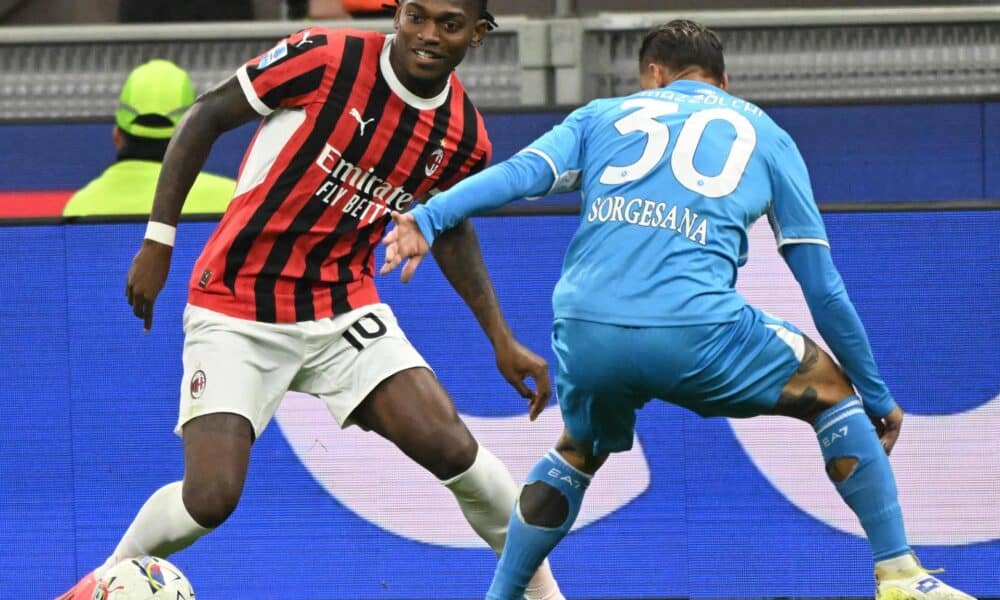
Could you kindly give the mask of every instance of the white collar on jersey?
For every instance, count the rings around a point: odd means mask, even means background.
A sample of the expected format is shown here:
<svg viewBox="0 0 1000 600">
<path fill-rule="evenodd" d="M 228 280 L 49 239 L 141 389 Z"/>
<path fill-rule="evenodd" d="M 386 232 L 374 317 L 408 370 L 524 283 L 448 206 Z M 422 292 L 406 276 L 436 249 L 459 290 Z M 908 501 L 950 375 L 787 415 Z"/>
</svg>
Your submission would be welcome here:
<svg viewBox="0 0 1000 600">
<path fill-rule="evenodd" d="M 430 98 L 420 97 L 407 89 L 397 77 L 389 61 L 390 47 L 396 35 L 387 35 L 380 57 L 380 69 L 390 89 L 409 105 L 420 110 L 431 110 L 439 108 L 447 100 L 451 87 L 451 80 L 450 76 L 444 89 L 437 96 Z"/>
</svg>

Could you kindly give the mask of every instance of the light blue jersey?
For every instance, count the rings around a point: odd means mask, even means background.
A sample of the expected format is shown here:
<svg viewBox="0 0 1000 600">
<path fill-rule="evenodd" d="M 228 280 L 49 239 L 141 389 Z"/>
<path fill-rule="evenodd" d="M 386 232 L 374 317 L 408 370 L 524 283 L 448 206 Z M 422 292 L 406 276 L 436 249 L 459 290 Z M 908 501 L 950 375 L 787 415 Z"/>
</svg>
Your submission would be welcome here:
<svg viewBox="0 0 1000 600">
<path fill-rule="evenodd" d="M 779 245 L 804 242 L 828 245 L 824 225 L 814 201 L 805 164 L 792 139 L 758 107 L 705 82 L 679 80 L 665 88 L 643 91 L 626 97 L 596 100 L 577 110 L 523 151 L 543 157 L 556 178 L 551 193 L 581 189 L 583 201 L 580 226 L 571 242 L 553 298 L 555 316 L 632 326 L 692 325 L 735 321 L 746 302 L 734 288 L 738 269 L 747 260 L 749 227 L 766 212 Z"/>
<path fill-rule="evenodd" d="M 622 98 L 596 100 L 575 112 L 512 159 L 473 177 L 412 212 L 414 221 L 427 242 L 462 218 L 501 205 L 520 195 L 581 189 L 581 223 L 570 243 L 555 291 L 552 346 L 556 361 L 556 391 L 564 424 L 575 449 L 586 446 L 595 458 L 632 448 L 638 410 L 655 397 L 705 416 L 744 417 L 794 412 L 808 406 L 826 464 L 849 457 L 854 462 L 848 475 L 833 478 L 838 492 L 858 517 L 871 543 L 875 563 L 909 554 L 892 468 L 870 417 L 888 415 L 896 406 L 877 372 L 865 333 L 830 257 L 825 229 L 812 195 L 806 167 L 792 139 L 757 107 L 705 82 L 684 80 Z M 862 394 L 860 399 L 848 391 L 831 406 L 792 393 L 780 407 L 785 387 L 796 373 L 809 371 L 818 358 L 815 347 L 795 326 L 750 306 L 735 290 L 738 268 L 747 260 L 749 227 L 766 212 L 772 227 L 782 253 L 800 284 L 817 326 Z M 536 568 L 572 527 L 591 478 L 564 460 L 567 452 L 552 451 L 532 468 L 509 522 L 506 543 L 486 598 L 490 600 L 521 598 Z M 944 585 L 930 577 L 927 585 Z"/>
<path fill-rule="evenodd" d="M 664 87 L 621 98 L 596 100 L 583 107 L 513 157 L 463 181 L 410 213 L 427 242 L 469 216 L 490 211 L 521 197 L 580 189 L 583 197 L 580 226 L 571 241 L 553 297 L 555 321 L 585 329 L 583 324 L 650 328 L 660 353 L 641 361 L 661 370 L 672 352 L 691 358 L 692 340 L 713 337 L 719 344 L 704 349 L 724 378 L 691 383 L 691 403 L 684 402 L 676 388 L 663 382 L 636 395 L 638 406 L 651 396 L 668 397 L 701 413 L 746 416 L 768 410 L 801 358 L 801 344 L 775 345 L 773 341 L 801 340 L 801 334 L 791 323 L 779 322 L 749 306 L 735 288 L 737 269 L 747 260 L 749 227 L 766 212 L 782 254 L 802 288 L 816 326 L 861 395 L 865 407 L 872 415 L 885 416 L 896 404 L 877 370 L 866 333 L 831 258 L 823 221 L 813 199 L 806 167 L 792 139 L 759 108 L 703 81 L 680 80 Z M 575 353 L 554 335 L 553 346 L 560 361 L 557 385 L 572 385 L 572 377 L 563 377 L 564 366 L 591 351 L 591 342 L 577 345 Z M 599 345 L 603 349 L 630 355 L 640 341 L 628 340 L 629 346 L 614 350 L 610 341 Z M 617 438 L 629 444 L 632 416 L 625 420 Z M 577 372 L 598 373 L 596 365 L 578 363 Z M 628 382 L 611 381 L 617 399 Z M 757 391 L 741 388 L 740 381 L 760 384 Z M 561 390 L 560 403 L 573 394 Z"/>
</svg>

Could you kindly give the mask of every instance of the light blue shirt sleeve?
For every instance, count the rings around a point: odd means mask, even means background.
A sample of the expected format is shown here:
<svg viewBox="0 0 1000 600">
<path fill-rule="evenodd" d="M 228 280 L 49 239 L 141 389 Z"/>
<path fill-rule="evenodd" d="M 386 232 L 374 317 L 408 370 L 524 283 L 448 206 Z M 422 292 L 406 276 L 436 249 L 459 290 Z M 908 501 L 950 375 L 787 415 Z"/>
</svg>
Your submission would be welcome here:
<svg viewBox="0 0 1000 600">
<path fill-rule="evenodd" d="M 830 247 L 822 218 L 814 199 L 806 165 L 797 147 L 787 134 L 781 131 L 776 143 L 776 148 L 769 158 L 768 165 L 772 188 L 772 198 L 768 210 L 768 219 L 779 248 L 789 244 L 817 244 Z"/>
<path fill-rule="evenodd" d="M 548 132 L 527 146 L 522 152 L 536 155 L 543 159 L 551 170 L 553 181 L 546 194 L 568 192 L 578 189 L 583 168 L 584 143 L 587 125 L 595 104 L 591 103 L 572 112 L 565 120 L 554 127 Z"/>
<path fill-rule="evenodd" d="M 817 244 L 805 243 L 785 246 L 782 250 L 782 254 L 800 285 L 817 328 L 861 396 L 867 412 L 878 417 L 883 417 L 893 410 L 896 404 L 886 385 L 879 374 L 865 329 L 850 299 L 828 248 Z"/>
<path fill-rule="evenodd" d="M 426 204 L 419 205 L 410 212 L 430 246 L 439 234 L 455 226 L 468 217 L 498 208 L 514 200 L 533 195 L 542 195 L 552 188 L 553 175 L 548 165 L 540 156 L 522 151 L 511 158 L 463 180 L 451 188 L 432 197 Z"/>
</svg>

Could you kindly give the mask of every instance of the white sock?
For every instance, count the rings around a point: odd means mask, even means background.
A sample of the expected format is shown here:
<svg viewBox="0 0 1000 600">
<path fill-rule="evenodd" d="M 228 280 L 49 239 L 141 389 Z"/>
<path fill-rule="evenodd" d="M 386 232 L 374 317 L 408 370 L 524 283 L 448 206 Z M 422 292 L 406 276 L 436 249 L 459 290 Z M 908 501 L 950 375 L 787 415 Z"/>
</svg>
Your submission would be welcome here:
<svg viewBox="0 0 1000 600">
<path fill-rule="evenodd" d="M 165 558 L 171 554 L 187 547 L 212 530 L 198 524 L 188 512 L 183 503 L 182 494 L 182 482 L 178 481 L 163 486 L 149 497 L 136 516 L 110 557 L 94 572 L 99 579 L 105 570 L 125 559 L 147 555 Z"/>
<path fill-rule="evenodd" d="M 913 553 L 909 552 L 908 553 L 892 558 L 879 561 L 875 564 L 876 570 L 880 573 L 888 575 L 910 571 L 920 566 Z"/>
<path fill-rule="evenodd" d="M 480 444 L 475 461 L 465 472 L 442 482 L 455 496 L 465 517 L 474 530 L 499 556 L 502 552 L 507 532 L 508 522 L 518 496 L 518 488 L 506 467 L 487 449 Z M 525 592 L 526 600 L 564 600 L 546 559 L 532 578 Z"/>
</svg>

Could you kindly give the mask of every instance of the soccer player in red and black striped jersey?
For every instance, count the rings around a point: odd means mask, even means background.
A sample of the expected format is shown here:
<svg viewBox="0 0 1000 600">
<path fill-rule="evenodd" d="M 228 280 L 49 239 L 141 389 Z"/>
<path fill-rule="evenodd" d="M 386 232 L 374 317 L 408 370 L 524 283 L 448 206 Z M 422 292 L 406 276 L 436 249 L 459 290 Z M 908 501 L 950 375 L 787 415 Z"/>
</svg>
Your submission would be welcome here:
<svg viewBox="0 0 1000 600">
<path fill-rule="evenodd" d="M 106 563 L 88 575 L 63 598 L 87 598 L 104 570 L 121 560 L 140 555 L 166 556 L 189 545 L 228 519 L 241 494 L 253 441 L 268 424 L 286 390 L 318 395 L 341 426 L 356 424 L 386 438 L 441 480 L 454 494 L 471 527 L 499 554 L 518 489 L 504 466 L 472 437 L 445 391 L 401 331 L 390 308 L 380 302 L 374 282 L 374 250 L 391 215 L 487 166 L 492 149 L 481 117 L 454 72 L 470 46 L 478 46 L 494 23 L 484 0 L 402 0 L 395 16 L 395 34 L 315 27 L 294 34 L 239 69 L 236 75 L 200 98 L 181 121 L 166 154 L 145 239 L 129 270 L 126 293 L 135 313 L 151 328 L 154 301 L 167 278 L 176 224 L 188 190 L 219 134 L 259 117 L 264 117 L 241 165 L 235 197 L 194 267 L 185 315 L 184 376 L 177 430 L 184 438 L 185 479 L 162 487 L 147 501 Z M 543 409 L 551 393 L 547 364 L 516 341 L 498 306 L 471 224 L 440 237 L 433 248 L 440 267 L 475 315 L 493 345 L 501 374 L 530 402 L 532 420 Z M 562 598 L 547 564 L 540 567 L 526 596 L 533 599 Z M 525 383 L 533 377 L 536 391 Z"/>
</svg>

